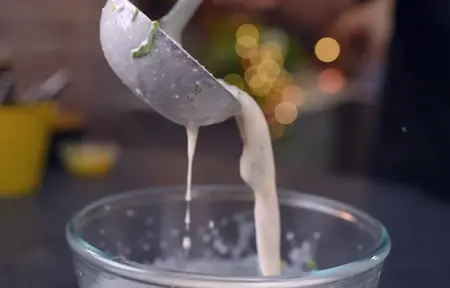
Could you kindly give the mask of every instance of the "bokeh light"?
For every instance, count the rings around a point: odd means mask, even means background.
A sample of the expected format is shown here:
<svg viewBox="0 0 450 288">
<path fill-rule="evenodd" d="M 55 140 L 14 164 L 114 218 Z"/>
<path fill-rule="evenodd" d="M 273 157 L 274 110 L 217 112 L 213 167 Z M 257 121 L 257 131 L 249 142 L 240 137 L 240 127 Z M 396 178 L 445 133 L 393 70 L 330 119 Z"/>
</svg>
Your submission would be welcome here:
<svg viewBox="0 0 450 288">
<path fill-rule="evenodd" d="M 271 88 L 270 84 L 266 82 L 261 82 L 263 83 L 258 83 L 257 82 L 258 86 L 252 86 L 253 83 L 249 84 L 251 92 L 256 96 L 260 97 L 264 97 L 268 95 L 271 90 Z"/>
<path fill-rule="evenodd" d="M 249 24 L 243 24 L 237 29 L 236 34 L 236 39 L 238 40 L 242 37 L 249 36 L 254 38 L 258 40 L 256 41 L 259 41 L 259 34 L 260 36 L 259 30 L 255 25 Z"/>
<path fill-rule="evenodd" d="M 264 99 L 264 102 L 261 108 L 262 108 L 264 114 L 270 119 L 272 119 L 269 117 L 273 117 L 273 119 L 274 123 L 278 123 L 278 122 L 274 116 L 274 111 L 276 106 L 279 104 L 280 100 L 278 96 L 278 94 L 273 94 L 273 92 L 269 92 L 271 93 Z"/>
<path fill-rule="evenodd" d="M 245 59 L 251 58 L 256 56 L 258 52 L 258 47 L 259 37 L 260 33 L 257 27 L 251 24 L 244 24 L 239 27 L 236 32 L 236 40 L 235 49 L 237 54 L 242 58 L 247 58 Z"/>
<path fill-rule="evenodd" d="M 250 47 L 250 48 L 240 45 L 239 42 L 236 42 L 235 45 L 236 54 L 242 58 L 247 59 L 254 57 L 258 54 L 258 51 L 256 47 Z"/>
<path fill-rule="evenodd" d="M 242 90 L 245 88 L 245 84 L 244 80 L 240 75 L 236 74 L 229 74 L 224 77 L 224 81 L 229 84 L 237 87 Z"/>
<path fill-rule="evenodd" d="M 297 107 L 300 106 L 303 101 L 303 97 L 301 88 L 295 85 L 292 85 L 285 88 L 282 93 L 282 100 L 288 102 L 289 102 L 297 106 Z"/>
<path fill-rule="evenodd" d="M 260 64 L 263 60 L 260 56 L 258 52 L 254 57 L 252 57 L 249 59 L 248 59 L 251 64 L 251 65 L 256 66 Z"/>
<path fill-rule="evenodd" d="M 258 39 L 252 36 L 243 36 L 237 39 L 237 44 L 238 44 L 243 47 L 248 49 L 252 48 L 256 48 L 254 47 L 258 46 Z"/>
<path fill-rule="evenodd" d="M 257 66 L 254 66 L 254 65 L 247 68 L 244 73 L 244 78 L 246 83 L 250 85 L 251 80 L 253 76 L 257 74 Z"/>
<path fill-rule="evenodd" d="M 284 57 L 281 45 L 278 43 L 274 41 L 270 41 L 260 45 L 260 54 L 262 59 L 269 59 L 277 62 L 280 63 L 284 62 Z"/>
<path fill-rule="evenodd" d="M 260 75 L 256 74 L 252 76 L 248 82 L 249 87 L 253 89 L 256 89 L 262 87 L 265 83 L 264 79 L 261 78 Z"/>
<path fill-rule="evenodd" d="M 275 61 L 271 60 L 266 60 L 262 62 L 257 66 L 257 74 L 260 75 L 264 75 L 265 80 L 268 82 L 272 83 L 277 79 L 281 72 L 280 66 Z"/>
<path fill-rule="evenodd" d="M 324 37 L 317 42 L 315 46 L 315 54 L 318 59 L 323 62 L 328 63 L 335 61 L 339 56 L 340 52 L 340 46 L 338 42 L 334 39 L 330 37 Z"/>
<path fill-rule="evenodd" d="M 318 78 L 318 83 L 319 89 L 325 93 L 332 94 L 338 93 L 339 92 L 345 87 L 346 83 L 346 82 L 345 78 L 343 74 L 340 70 L 333 68 L 329 68 L 321 72 Z"/>
<path fill-rule="evenodd" d="M 268 48 L 268 49 L 274 53 L 274 55 L 278 55 L 283 58 L 284 54 L 283 48 L 280 43 L 277 42 L 272 40 L 273 41 L 268 41 L 263 44 Z"/>
<path fill-rule="evenodd" d="M 279 76 L 275 81 L 273 84 L 273 89 L 278 92 L 281 93 L 282 93 L 284 89 L 288 86 L 293 84 L 294 80 L 291 74 L 289 74 L 286 70 L 282 69 Z"/>
<path fill-rule="evenodd" d="M 287 125 L 293 123 L 296 119 L 298 115 L 297 105 L 287 101 L 282 101 L 275 107 L 274 114 L 275 117 L 280 124 L 284 124 Z"/>
<path fill-rule="evenodd" d="M 265 98 L 261 103 L 261 108 L 267 117 L 273 139 L 277 139 L 282 137 L 285 130 L 284 126 L 293 123 L 296 119 L 298 115 L 297 107 L 303 102 L 302 91 L 299 87 L 294 85 L 294 77 L 285 69 L 284 64 L 286 51 L 282 44 L 286 45 L 287 40 L 282 37 L 273 37 L 279 35 L 273 31 L 271 35 L 261 34 L 256 26 L 249 24 L 244 24 L 237 29 L 236 34 L 236 44 L 235 42 L 236 53 L 240 56 L 242 68 L 244 69 L 243 78 L 235 74 L 228 75 L 226 81 L 231 84 L 240 87 L 245 86 L 253 96 Z"/>
<path fill-rule="evenodd" d="M 252 64 L 250 60 L 251 59 L 245 58 L 241 58 L 241 65 L 244 70 L 245 70 L 252 66 Z"/>
</svg>

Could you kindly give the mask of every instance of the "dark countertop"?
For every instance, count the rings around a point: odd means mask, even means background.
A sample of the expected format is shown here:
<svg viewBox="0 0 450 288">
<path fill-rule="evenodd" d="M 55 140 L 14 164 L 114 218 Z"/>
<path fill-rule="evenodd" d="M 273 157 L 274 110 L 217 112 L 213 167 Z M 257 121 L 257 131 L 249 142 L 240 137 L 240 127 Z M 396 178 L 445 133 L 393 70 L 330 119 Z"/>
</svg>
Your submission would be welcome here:
<svg viewBox="0 0 450 288">
<path fill-rule="evenodd" d="M 0 200 L 0 227 L 1 231 L 0 260 L 0 288 L 29 288 L 76 287 L 69 249 L 65 241 L 64 226 L 74 212 L 95 199 L 118 192 L 145 187 L 183 184 L 185 180 L 186 155 L 183 129 L 157 120 L 151 124 L 155 129 L 139 128 L 132 138 L 129 129 L 124 129 L 122 142 L 124 150 L 116 169 L 106 179 L 86 180 L 71 177 L 55 166 L 49 168 L 41 191 L 34 196 L 26 198 Z M 445 287 L 450 281 L 450 247 L 450 204 L 421 191 L 411 188 L 372 183 L 353 177 L 339 177 L 328 171 L 321 173 L 309 164 L 299 165 L 303 161 L 317 162 L 318 158 L 306 159 L 308 155 L 300 148 L 295 148 L 301 143 L 293 142 L 278 142 L 275 146 L 279 186 L 325 196 L 346 202 L 364 210 L 381 220 L 387 227 L 392 237 L 393 249 L 385 268 L 380 287 L 385 288 Z M 241 183 L 238 173 L 238 159 L 240 151 L 239 139 L 233 125 L 224 124 L 221 128 L 207 128 L 200 136 L 200 142 L 194 169 L 194 183 L 213 183 L 232 184 Z M 304 147 L 316 146 L 319 137 L 315 140 L 309 139 L 310 144 Z M 137 137 L 145 131 L 149 131 L 145 140 Z M 308 175 L 309 170 L 316 171 Z M 168 171 L 174 172 L 169 176 Z"/>
</svg>

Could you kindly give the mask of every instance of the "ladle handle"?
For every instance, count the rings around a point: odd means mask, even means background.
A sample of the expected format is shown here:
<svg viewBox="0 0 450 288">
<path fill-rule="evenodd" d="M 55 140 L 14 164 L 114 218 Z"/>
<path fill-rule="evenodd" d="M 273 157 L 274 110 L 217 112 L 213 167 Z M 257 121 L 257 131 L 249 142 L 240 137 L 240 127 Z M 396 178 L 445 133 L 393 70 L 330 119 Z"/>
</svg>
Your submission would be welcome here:
<svg viewBox="0 0 450 288">
<path fill-rule="evenodd" d="M 161 28 L 178 42 L 181 42 L 181 36 L 183 31 L 185 27 L 192 17 L 200 5 L 202 4 L 203 0 L 178 0 L 168 14 L 163 17 L 160 22 Z"/>
</svg>

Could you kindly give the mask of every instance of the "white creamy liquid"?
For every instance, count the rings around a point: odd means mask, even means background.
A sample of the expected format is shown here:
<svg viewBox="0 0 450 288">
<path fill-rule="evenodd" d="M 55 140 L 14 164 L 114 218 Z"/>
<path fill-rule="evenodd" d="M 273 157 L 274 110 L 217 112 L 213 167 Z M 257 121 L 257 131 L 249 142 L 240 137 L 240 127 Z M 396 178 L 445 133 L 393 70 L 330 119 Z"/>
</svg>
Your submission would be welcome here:
<svg viewBox="0 0 450 288">
<path fill-rule="evenodd" d="M 253 189 L 255 200 L 254 216 L 255 221 L 257 248 L 261 271 L 265 276 L 272 276 L 279 275 L 281 271 L 280 240 L 281 235 L 280 226 L 280 218 L 278 200 L 276 188 L 275 168 L 270 134 L 266 118 L 258 105 L 251 96 L 236 87 L 227 84 L 221 80 L 221 82 L 234 96 L 241 105 L 241 114 L 236 118 L 243 142 L 243 152 L 240 161 L 240 172 L 242 179 Z"/>
<path fill-rule="evenodd" d="M 186 232 L 189 232 L 191 219 L 190 218 L 190 205 L 192 198 L 191 185 L 192 187 L 192 175 L 193 161 L 195 154 L 196 147 L 199 129 L 197 126 L 191 125 L 186 127 L 187 137 L 187 152 L 188 158 L 187 179 L 186 197 L 185 195 L 186 206 L 185 225 Z M 191 247 L 191 239 L 187 235 L 183 238 L 183 242 L 182 244 L 184 249 L 188 251 Z"/>
<path fill-rule="evenodd" d="M 243 142 L 243 151 L 240 162 L 240 171 L 242 179 L 252 188 L 255 198 L 254 218 L 256 231 L 257 256 L 261 272 L 265 276 L 281 275 L 280 238 L 280 219 L 275 177 L 275 169 L 270 134 L 266 120 L 260 108 L 250 95 L 233 86 L 227 84 L 219 80 L 235 97 L 241 106 L 241 114 L 236 118 Z M 219 271 L 226 275 L 240 275 L 244 276 L 253 274 L 256 260 L 254 256 L 247 256 L 239 261 L 233 260 L 213 260 L 209 261 L 204 259 L 194 260 L 188 260 L 183 267 L 184 271 L 215 274 Z M 188 141 L 188 164 L 186 198 L 187 206 L 185 222 L 188 231 L 190 223 L 190 215 L 189 206 L 191 198 L 192 167 L 198 133 L 198 127 L 191 126 L 186 128 Z M 299 275 L 303 270 L 304 263 L 312 259 L 309 244 L 299 248 L 295 248 L 290 251 L 291 266 L 284 267 L 283 275 Z M 102 288 L 119 288 L 128 287 L 136 288 L 153 287 L 146 284 L 139 284 L 124 279 L 114 278 L 110 279 L 102 277 L 95 287 Z M 165 269 L 178 270 L 180 263 L 180 258 L 169 257 L 163 260 L 157 260 L 150 265 Z M 188 251 L 191 247 L 191 239 L 185 235 L 182 243 L 184 251 Z M 209 223 L 210 228 L 214 228 L 214 222 Z M 246 233 L 239 236 L 247 239 Z"/>
<path fill-rule="evenodd" d="M 280 219 L 276 185 L 275 168 L 270 133 L 264 114 L 251 96 L 237 88 L 219 80 L 233 95 L 240 104 L 241 108 L 241 113 L 236 119 L 243 142 L 243 152 L 240 161 L 240 172 L 242 179 L 253 189 L 255 200 L 254 212 L 258 257 L 262 274 L 266 276 L 275 276 L 281 274 L 280 237 Z M 190 224 L 190 203 L 192 199 L 191 190 L 193 161 L 198 135 L 199 128 L 191 125 L 186 127 L 188 148 L 187 150 L 188 160 L 186 200 L 187 206 L 185 219 L 186 231 L 188 232 Z M 191 241 L 189 237 L 185 236 L 182 244 L 184 249 L 188 251 L 191 247 Z"/>
</svg>

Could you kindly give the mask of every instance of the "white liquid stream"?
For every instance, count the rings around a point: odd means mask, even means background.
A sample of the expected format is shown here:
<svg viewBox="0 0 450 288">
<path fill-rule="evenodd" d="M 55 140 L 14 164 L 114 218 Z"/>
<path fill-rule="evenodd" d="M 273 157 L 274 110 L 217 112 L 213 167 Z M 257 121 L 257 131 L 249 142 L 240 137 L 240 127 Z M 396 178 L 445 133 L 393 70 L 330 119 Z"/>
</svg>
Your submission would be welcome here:
<svg viewBox="0 0 450 288">
<path fill-rule="evenodd" d="M 191 219 L 190 218 L 190 203 L 192 199 L 192 193 L 191 189 L 192 183 L 192 173 L 193 161 L 195 154 L 196 147 L 199 129 L 200 128 L 192 125 L 186 128 L 187 136 L 187 153 L 188 157 L 187 180 L 187 184 L 185 200 L 187 205 L 186 209 L 185 222 L 185 226 L 186 232 L 189 232 Z M 189 251 L 191 247 L 191 240 L 189 236 L 185 236 L 182 243 L 183 247 L 186 251 Z"/>
<path fill-rule="evenodd" d="M 219 80 L 234 96 L 241 106 L 241 114 L 236 119 L 243 142 L 243 152 L 240 161 L 240 173 L 243 180 L 252 188 L 255 198 L 255 203 L 254 212 L 258 258 L 262 274 L 266 276 L 273 276 L 281 274 L 280 239 L 280 219 L 278 201 L 276 189 L 275 171 L 272 147 L 269 129 L 265 118 L 260 108 L 251 96 L 237 88 Z M 192 167 L 198 133 L 198 127 L 187 127 L 188 149 L 188 158 L 187 189 L 186 194 L 187 208 L 185 221 L 186 229 L 189 229 L 190 219 L 190 211 L 192 172 Z M 183 246 L 186 250 L 190 250 L 191 240 L 186 236 L 183 240 Z"/>
<path fill-rule="evenodd" d="M 256 231 L 257 256 L 261 272 L 265 276 L 281 275 L 280 240 L 280 220 L 278 202 L 275 183 L 275 168 L 269 130 L 265 117 L 256 102 L 246 93 L 233 86 L 228 85 L 221 81 L 226 88 L 234 95 L 241 105 L 241 115 L 236 118 L 243 142 L 243 151 L 240 162 L 240 172 L 243 179 L 253 190 L 255 197 L 255 203 L 254 214 Z M 233 260 L 222 260 L 218 259 L 210 261 L 202 259 L 188 260 L 185 270 L 205 274 L 209 271 L 214 275 L 218 270 L 228 275 L 249 275 L 254 273 L 256 256 L 249 256 L 237 262 Z M 198 127 L 187 127 L 188 147 L 188 164 L 186 198 L 187 206 L 185 222 L 187 231 L 190 227 L 190 212 L 192 167 L 198 133 Z M 283 275 L 297 275 L 302 272 L 304 263 L 311 259 L 310 243 L 303 243 L 302 247 L 293 249 L 288 253 L 292 266 L 284 268 Z M 99 288 L 121 288 L 125 287 L 136 288 L 153 287 L 145 284 L 141 284 L 118 278 L 99 277 L 100 282 L 93 286 Z M 178 269 L 179 258 L 168 257 L 167 259 L 156 260 L 152 265 L 169 269 Z M 182 243 L 184 250 L 188 252 L 191 247 L 191 239 L 186 234 Z M 214 228 L 214 223 L 210 222 L 210 227 Z M 240 235 L 243 239 L 247 239 L 245 235 Z"/>
</svg>

